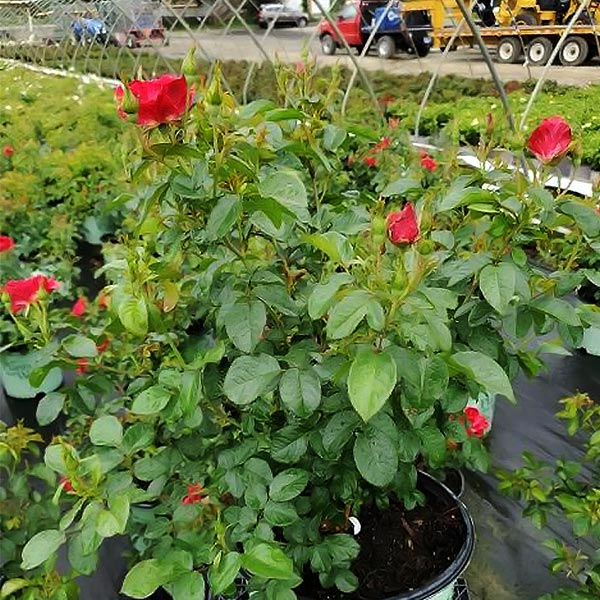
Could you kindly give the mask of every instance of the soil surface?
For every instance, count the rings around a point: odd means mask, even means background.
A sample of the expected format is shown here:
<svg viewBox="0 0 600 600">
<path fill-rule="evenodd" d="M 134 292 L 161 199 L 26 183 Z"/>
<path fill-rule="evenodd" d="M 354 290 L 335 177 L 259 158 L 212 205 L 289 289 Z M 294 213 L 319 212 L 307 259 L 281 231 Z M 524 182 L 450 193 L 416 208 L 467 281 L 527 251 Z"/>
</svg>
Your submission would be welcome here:
<svg viewBox="0 0 600 600">
<path fill-rule="evenodd" d="M 319 586 L 318 576 L 307 572 L 303 585 L 296 590 L 299 597 L 314 600 L 378 600 L 404 592 L 408 592 L 431 581 L 435 575 L 442 573 L 453 561 L 461 550 L 465 540 L 466 528 L 459 509 L 450 498 L 438 496 L 425 489 L 426 505 L 407 512 L 401 502 L 393 502 L 388 511 L 383 512 L 372 506 L 365 507 L 358 517 L 363 528 L 357 538 L 362 550 L 351 568 L 360 581 L 359 589 L 351 594 L 341 593 L 335 588 L 325 590 Z"/>
</svg>

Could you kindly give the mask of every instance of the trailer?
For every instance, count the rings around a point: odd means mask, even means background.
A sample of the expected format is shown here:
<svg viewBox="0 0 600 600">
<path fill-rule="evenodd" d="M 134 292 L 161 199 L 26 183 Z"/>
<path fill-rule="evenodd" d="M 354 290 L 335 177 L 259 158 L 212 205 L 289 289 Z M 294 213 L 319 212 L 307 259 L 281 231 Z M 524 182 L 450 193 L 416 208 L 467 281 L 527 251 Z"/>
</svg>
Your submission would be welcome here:
<svg viewBox="0 0 600 600">
<path fill-rule="evenodd" d="M 529 64 L 535 66 L 546 65 L 558 41 L 567 28 L 567 22 L 561 16 L 560 11 L 541 10 L 537 16 L 540 21 L 537 25 L 533 17 L 525 18 L 529 13 L 524 10 L 513 16 L 512 22 L 507 24 L 507 4 L 504 0 L 500 5 L 497 14 L 498 20 L 490 26 L 491 18 L 486 2 L 481 2 L 474 15 L 479 22 L 481 36 L 486 45 L 496 51 L 496 60 L 501 63 L 519 63 L 525 58 Z M 419 15 L 432 38 L 434 48 L 444 48 L 452 42 L 453 49 L 463 46 L 473 47 L 475 43 L 471 30 L 463 20 L 455 0 L 407 0 L 403 3 L 402 12 L 407 20 L 412 15 Z M 558 59 L 563 66 L 578 66 L 599 54 L 600 15 L 599 2 L 590 2 L 587 9 L 576 23 L 559 51 Z M 536 0 L 520 0 L 520 6 L 531 5 Z M 569 9 L 569 17 L 574 14 L 572 5 Z"/>
</svg>

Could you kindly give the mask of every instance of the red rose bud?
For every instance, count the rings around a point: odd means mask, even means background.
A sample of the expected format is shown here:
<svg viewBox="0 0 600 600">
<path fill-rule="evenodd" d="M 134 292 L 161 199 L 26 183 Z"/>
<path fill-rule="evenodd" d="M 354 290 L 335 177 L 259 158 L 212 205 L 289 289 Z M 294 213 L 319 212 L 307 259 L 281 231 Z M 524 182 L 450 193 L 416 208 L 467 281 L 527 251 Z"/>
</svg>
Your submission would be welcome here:
<svg viewBox="0 0 600 600">
<path fill-rule="evenodd" d="M 390 144 L 390 138 L 386 136 L 381 139 L 381 141 L 376 144 L 373 148 L 373 152 L 376 153 L 388 148 L 389 148 Z"/>
<path fill-rule="evenodd" d="M 76 374 L 81 375 L 87 372 L 89 364 L 87 359 L 85 358 L 79 358 L 76 360 L 77 366 L 75 370 Z"/>
<path fill-rule="evenodd" d="M 433 158 L 427 154 L 425 154 L 421 156 L 420 163 L 423 168 L 431 172 L 433 172 L 437 167 L 437 163 L 434 158 Z"/>
<path fill-rule="evenodd" d="M 127 84 L 127 90 L 132 94 L 127 94 L 123 86 L 116 89 L 115 94 L 117 99 L 119 114 L 122 118 L 126 118 L 127 110 L 135 112 L 132 97 L 137 101 L 137 124 L 150 127 L 179 120 L 192 103 L 192 92 L 188 88 L 185 77 L 168 74 L 149 81 L 135 80 Z"/>
<path fill-rule="evenodd" d="M 368 156 L 363 159 L 363 164 L 364 164 L 369 167 L 373 167 L 377 165 L 377 158 L 370 156 Z"/>
<path fill-rule="evenodd" d="M 572 133 L 569 124 L 561 116 L 554 116 L 543 120 L 540 124 L 531 134 L 528 143 L 528 149 L 533 154 L 544 164 L 548 164 L 565 155 L 569 149 L 572 141 Z"/>
<path fill-rule="evenodd" d="M 3 235 L 0 235 L 0 253 L 6 252 L 10 250 L 15 247 L 15 243 L 13 239 L 11 237 Z"/>
<path fill-rule="evenodd" d="M 59 484 L 65 492 L 70 493 L 74 493 L 74 489 L 70 480 L 63 475 L 61 475 Z"/>
<path fill-rule="evenodd" d="M 15 151 L 13 146 L 9 145 L 4 145 L 3 150 L 2 148 L 2 153 L 5 158 L 11 158 L 14 154 Z"/>
<path fill-rule="evenodd" d="M 476 407 L 471 406 L 464 409 L 464 413 L 466 417 L 468 424 L 466 428 L 467 434 L 470 437 L 476 437 L 481 438 L 486 433 L 489 428 L 489 423 L 485 417 Z"/>
<path fill-rule="evenodd" d="M 109 338 L 105 338 L 102 342 L 98 343 L 96 346 L 98 353 L 102 353 L 106 351 L 109 347 L 110 346 L 110 342 Z"/>
<path fill-rule="evenodd" d="M 60 284 L 55 280 L 44 275 L 35 275 L 26 279 L 18 280 L 9 280 L 4 287 L 4 291 L 8 294 L 11 302 L 11 312 L 15 313 L 27 308 L 32 304 L 38 301 L 38 295 L 42 290 L 48 293 L 59 288 Z"/>
<path fill-rule="evenodd" d="M 389 213 L 387 219 L 388 236 L 391 242 L 395 244 L 411 244 L 418 240 L 420 235 L 419 226 L 412 203 L 407 203 L 401 211 Z"/>
<path fill-rule="evenodd" d="M 74 304 L 70 313 L 75 316 L 80 317 L 84 314 L 87 307 L 87 302 L 84 297 L 80 297 Z"/>
<path fill-rule="evenodd" d="M 187 486 L 188 492 L 182 500 L 183 504 L 193 504 L 199 502 L 203 499 L 204 490 L 202 484 L 196 483 Z"/>
</svg>

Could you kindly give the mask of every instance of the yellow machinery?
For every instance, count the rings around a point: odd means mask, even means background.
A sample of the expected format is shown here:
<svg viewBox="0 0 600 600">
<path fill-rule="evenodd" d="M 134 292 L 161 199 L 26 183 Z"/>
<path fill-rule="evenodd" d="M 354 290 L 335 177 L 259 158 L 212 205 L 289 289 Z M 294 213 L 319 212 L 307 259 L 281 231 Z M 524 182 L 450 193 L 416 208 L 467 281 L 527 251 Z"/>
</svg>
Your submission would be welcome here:
<svg viewBox="0 0 600 600">
<path fill-rule="evenodd" d="M 578 0 L 503 0 L 496 15 L 499 26 L 525 25 L 531 26 L 550 25 L 561 25 L 566 24 L 576 11 L 580 3 Z M 600 13 L 599 9 L 600 2 L 592 0 L 589 4 L 588 9 L 584 10 L 579 20 L 581 24 L 590 24 L 594 21 L 600 24 Z"/>
</svg>

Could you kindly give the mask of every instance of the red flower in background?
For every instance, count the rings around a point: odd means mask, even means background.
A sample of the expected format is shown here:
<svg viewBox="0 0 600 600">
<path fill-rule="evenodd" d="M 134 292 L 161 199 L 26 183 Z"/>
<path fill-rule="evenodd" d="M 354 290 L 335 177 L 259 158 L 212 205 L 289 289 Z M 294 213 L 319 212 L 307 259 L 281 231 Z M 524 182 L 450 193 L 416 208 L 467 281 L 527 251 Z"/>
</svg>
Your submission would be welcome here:
<svg viewBox="0 0 600 600">
<path fill-rule="evenodd" d="M 71 312 L 71 314 L 75 316 L 80 317 L 84 314 L 87 307 L 87 300 L 83 297 L 79 297 L 77 301 L 73 305 Z"/>
<path fill-rule="evenodd" d="M 11 158 L 14 154 L 15 151 L 13 146 L 11 145 L 5 145 L 2 150 L 2 153 L 5 158 Z"/>
<path fill-rule="evenodd" d="M 179 120 L 192 102 L 193 90 L 189 89 L 185 77 L 167 74 L 155 79 L 147 81 L 139 80 L 133 80 L 127 84 L 129 89 L 138 102 L 137 117 L 137 125 L 152 126 Z M 128 118 L 123 109 L 124 88 L 120 86 L 115 91 L 118 104 L 119 115 L 123 118 Z"/>
<path fill-rule="evenodd" d="M 106 351 L 110 345 L 110 341 L 109 338 L 105 338 L 102 342 L 96 345 L 97 350 L 100 354 Z"/>
<path fill-rule="evenodd" d="M 388 235 L 391 242 L 395 244 L 411 244 L 417 240 L 420 234 L 419 227 L 415 212 L 412 203 L 407 203 L 401 211 L 389 213 L 387 217 L 387 221 Z"/>
<path fill-rule="evenodd" d="M 204 491 L 202 484 L 198 483 L 186 486 L 188 491 L 186 495 L 182 500 L 183 504 L 193 504 L 201 501 L 203 497 Z"/>
<path fill-rule="evenodd" d="M 48 293 L 59 288 L 60 286 L 59 282 L 52 278 L 42 275 L 35 275 L 26 279 L 18 280 L 9 280 L 4 287 L 4 291 L 9 295 L 11 303 L 11 312 L 15 313 L 25 309 L 37 301 L 39 292 L 43 290 Z"/>
<path fill-rule="evenodd" d="M 85 358 L 79 358 L 76 360 L 77 366 L 75 370 L 76 374 L 81 375 L 87 372 L 88 370 L 89 363 L 87 359 Z"/>
<path fill-rule="evenodd" d="M 63 475 L 61 475 L 59 484 L 65 492 L 70 493 L 74 493 L 74 489 L 70 480 Z"/>
<path fill-rule="evenodd" d="M 386 136 L 387 137 L 384 137 L 373 147 L 372 152 L 375 153 L 380 152 L 385 149 L 389 148 L 390 144 L 390 138 Z"/>
<path fill-rule="evenodd" d="M 371 156 L 368 156 L 363 159 L 363 164 L 368 165 L 366 166 L 372 167 L 376 166 L 378 162 L 376 158 Z"/>
<path fill-rule="evenodd" d="M 421 155 L 420 163 L 422 167 L 431 172 L 433 172 L 437 167 L 437 163 L 435 159 L 430 156 L 426 153 Z"/>
<path fill-rule="evenodd" d="M 481 438 L 489 428 L 489 423 L 485 417 L 476 407 L 471 406 L 464 409 L 464 413 L 468 423 L 466 429 L 468 436 Z"/>
<path fill-rule="evenodd" d="M 15 247 L 15 243 L 13 239 L 11 237 L 3 235 L 0 235 L 0 253 L 8 251 Z"/>
<path fill-rule="evenodd" d="M 568 122 L 559 116 L 554 116 L 543 120 L 540 124 L 531 134 L 528 143 L 528 148 L 542 163 L 547 164 L 566 154 L 572 141 L 572 133 Z"/>
</svg>

